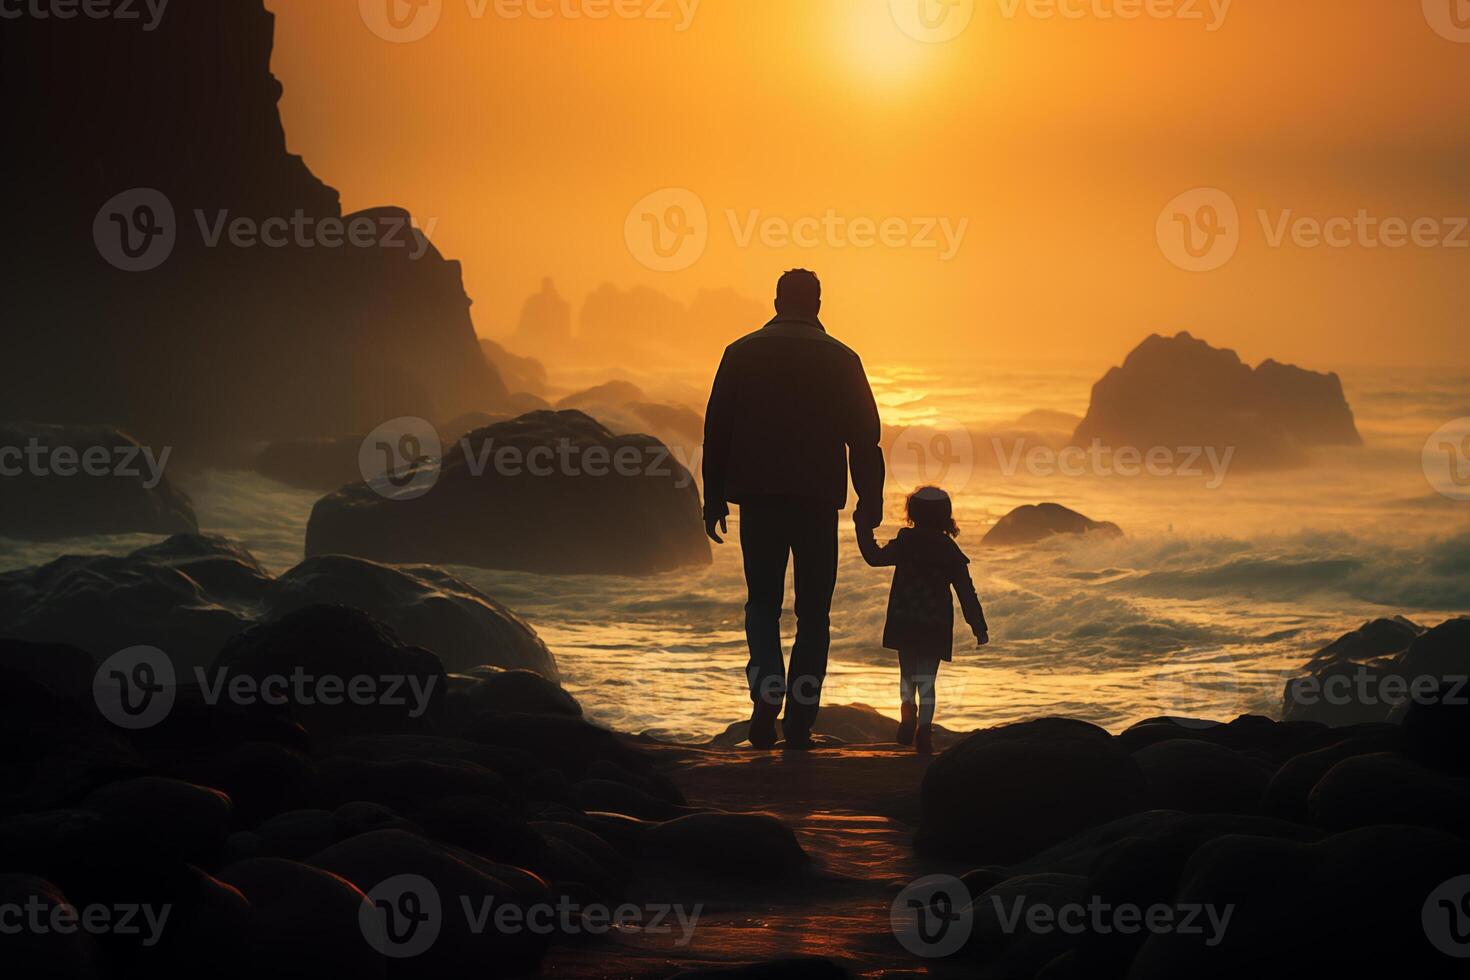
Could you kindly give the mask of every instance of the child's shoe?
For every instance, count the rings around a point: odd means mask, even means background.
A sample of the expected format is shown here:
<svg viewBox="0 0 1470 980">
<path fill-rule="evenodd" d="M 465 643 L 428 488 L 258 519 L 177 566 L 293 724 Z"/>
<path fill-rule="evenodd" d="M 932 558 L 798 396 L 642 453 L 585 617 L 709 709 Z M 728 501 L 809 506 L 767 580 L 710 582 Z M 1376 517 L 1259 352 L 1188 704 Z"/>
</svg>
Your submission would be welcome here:
<svg viewBox="0 0 1470 980">
<path fill-rule="evenodd" d="M 906 702 L 901 705 L 901 719 L 896 736 L 896 743 L 903 746 L 909 746 L 913 743 L 917 721 L 917 706 L 910 702 Z"/>
<path fill-rule="evenodd" d="M 917 754 L 924 755 L 931 755 L 933 751 L 932 736 L 932 725 L 917 725 L 914 742 Z"/>
</svg>

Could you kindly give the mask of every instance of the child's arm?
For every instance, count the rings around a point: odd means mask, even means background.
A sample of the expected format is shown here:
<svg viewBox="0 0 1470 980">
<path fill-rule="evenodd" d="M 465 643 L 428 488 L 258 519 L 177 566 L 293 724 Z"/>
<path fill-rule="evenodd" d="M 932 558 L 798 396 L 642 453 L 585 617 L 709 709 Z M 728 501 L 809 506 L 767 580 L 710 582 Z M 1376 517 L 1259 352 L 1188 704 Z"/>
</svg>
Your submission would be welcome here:
<svg viewBox="0 0 1470 980">
<path fill-rule="evenodd" d="M 860 552 L 866 563 L 873 567 L 881 567 L 892 566 L 896 564 L 896 558 L 893 541 L 886 545 L 880 546 L 876 543 L 873 529 L 857 525 L 857 539 Z"/>
<path fill-rule="evenodd" d="M 981 604 L 972 581 L 967 564 L 961 563 L 955 566 L 956 570 L 952 581 L 964 617 L 980 644 L 988 643 L 988 627 Z"/>
</svg>

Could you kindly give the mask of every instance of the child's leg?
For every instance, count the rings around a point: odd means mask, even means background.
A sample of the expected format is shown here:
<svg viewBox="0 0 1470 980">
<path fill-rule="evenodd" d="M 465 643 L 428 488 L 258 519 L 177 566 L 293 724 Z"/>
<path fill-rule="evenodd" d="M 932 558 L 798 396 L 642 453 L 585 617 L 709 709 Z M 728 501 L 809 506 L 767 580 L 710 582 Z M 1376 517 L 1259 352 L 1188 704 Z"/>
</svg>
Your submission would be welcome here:
<svg viewBox="0 0 1470 980">
<path fill-rule="evenodd" d="M 900 651 L 898 655 L 900 668 L 900 695 L 902 704 L 911 704 L 915 701 L 916 691 L 916 686 L 913 679 L 914 663 L 914 657 L 910 654 Z"/>
<path fill-rule="evenodd" d="M 939 657 L 921 658 L 916 664 L 911 683 L 915 687 L 919 702 L 918 711 L 918 724 L 926 726 L 932 724 L 936 708 L 936 690 L 937 674 L 940 662 Z"/>
</svg>

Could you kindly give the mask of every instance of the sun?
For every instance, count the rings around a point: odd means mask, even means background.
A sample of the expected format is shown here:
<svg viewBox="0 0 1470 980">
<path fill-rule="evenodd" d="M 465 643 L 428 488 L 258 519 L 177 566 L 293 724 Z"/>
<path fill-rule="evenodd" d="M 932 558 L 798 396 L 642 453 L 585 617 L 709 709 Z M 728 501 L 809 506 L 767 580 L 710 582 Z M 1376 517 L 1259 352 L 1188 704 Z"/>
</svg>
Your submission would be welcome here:
<svg viewBox="0 0 1470 980">
<path fill-rule="evenodd" d="M 920 42 L 904 32 L 895 19 L 888 0 L 860 0 L 843 6 L 842 22 L 832 30 L 839 54 L 847 64 L 848 70 L 880 89 L 903 88 L 924 77 L 932 68 L 939 54 L 939 46 Z"/>
</svg>

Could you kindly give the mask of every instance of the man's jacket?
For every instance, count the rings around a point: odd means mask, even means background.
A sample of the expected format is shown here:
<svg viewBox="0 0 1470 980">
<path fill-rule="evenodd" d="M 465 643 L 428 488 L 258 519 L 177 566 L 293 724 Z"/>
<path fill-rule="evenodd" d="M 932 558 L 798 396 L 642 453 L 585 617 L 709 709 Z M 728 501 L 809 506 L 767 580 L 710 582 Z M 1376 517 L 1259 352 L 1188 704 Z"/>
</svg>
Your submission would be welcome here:
<svg viewBox="0 0 1470 980">
<path fill-rule="evenodd" d="M 728 514 L 728 504 L 761 497 L 794 497 L 823 502 L 838 510 L 846 505 L 849 461 L 860 510 L 881 508 L 884 471 L 879 414 L 859 356 L 827 333 L 817 318 L 778 317 L 762 328 L 734 342 L 726 349 L 717 374 L 706 413 L 703 464 L 706 521 Z"/>
</svg>

